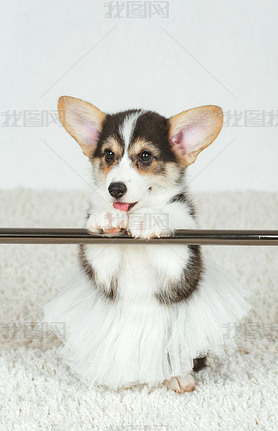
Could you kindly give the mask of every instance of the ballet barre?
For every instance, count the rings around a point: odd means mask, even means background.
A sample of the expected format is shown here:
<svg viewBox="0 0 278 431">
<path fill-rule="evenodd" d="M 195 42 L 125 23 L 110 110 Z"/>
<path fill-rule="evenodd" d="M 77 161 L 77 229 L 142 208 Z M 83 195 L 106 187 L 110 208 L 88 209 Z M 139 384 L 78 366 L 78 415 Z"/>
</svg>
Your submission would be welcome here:
<svg viewBox="0 0 278 431">
<path fill-rule="evenodd" d="M 0 228 L 0 244 L 114 244 L 175 244 L 198 245 L 234 245 L 239 246 L 243 245 L 248 246 L 278 246 L 278 230 L 221 230 L 217 229 L 213 230 L 201 229 L 188 229 L 176 230 L 173 235 L 159 238 L 142 239 L 129 236 L 125 231 L 116 234 L 92 233 L 84 229 L 78 228 Z"/>
</svg>

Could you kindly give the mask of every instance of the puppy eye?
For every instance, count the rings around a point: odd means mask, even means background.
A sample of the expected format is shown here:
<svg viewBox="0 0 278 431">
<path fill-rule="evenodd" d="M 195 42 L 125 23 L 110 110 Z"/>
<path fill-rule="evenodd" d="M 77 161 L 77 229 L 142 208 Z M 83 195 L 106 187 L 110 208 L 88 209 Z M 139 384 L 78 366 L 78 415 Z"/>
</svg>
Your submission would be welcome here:
<svg viewBox="0 0 278 431">
<path fill-rule="evenodd" d="M 144 163 L 149 163 L 151 162 L 153 157 L 151 153 L 147 151 L 143 151 L 140 155 L 140 160 Z"/>
<path fill-rule="evenodd" d="M 109 163 L 113 162 L 114 160 L 114 153 L 109 149 L 105 149 L 104 153 L 106 162 Z"/>
</svg>

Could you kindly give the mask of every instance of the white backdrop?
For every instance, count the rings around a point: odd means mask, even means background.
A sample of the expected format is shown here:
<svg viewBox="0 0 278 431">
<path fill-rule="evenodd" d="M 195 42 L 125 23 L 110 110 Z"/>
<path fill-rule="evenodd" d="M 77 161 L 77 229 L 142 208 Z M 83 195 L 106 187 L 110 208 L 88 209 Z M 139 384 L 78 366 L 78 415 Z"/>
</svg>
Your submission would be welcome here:
<svg viewBox="0 0 278 431">
<path fill-rule="evenodd" d="M 59 0 L 51 2 L 31 0 L 9 2 L 2 0 L 0 22 L 1 42 L 1 96 L 0 187 L 7 188 L 20 186 L 40 188 L 82 188 L 89 177 L 89 167 L 77 144 L 55 121 L 57 100 L 60 95 L 70 95 L 88 100 L 108 113 L 135 107 L 153 109 L 164 115 L 169 116 L 191 107 L 206 104 L 217 104 L 230 114 L 223 132 L 213 145 L 203 152 L 190 170 L 192 188 L 205 190 L 248 189 L 276 190 L 278 183 L 278 115 L 278 78 L 277 24 L 278 4 L 277 0 L 236 0 L 229 2 L 214 0 L 169 1 L 169 18 L 157 15 L 138 18 L 128 17 L 127 2 L 111 2 L 123 5 L 122 18 L 110 18 L 107 2 L 87 0 Z M 159 7 L 165 2 L 137 2 L 130 6 Z M 54 123 L 45 124 L 54 114 Z M 238 113 L 236 125 L 234 111 Z"/>
</svg>

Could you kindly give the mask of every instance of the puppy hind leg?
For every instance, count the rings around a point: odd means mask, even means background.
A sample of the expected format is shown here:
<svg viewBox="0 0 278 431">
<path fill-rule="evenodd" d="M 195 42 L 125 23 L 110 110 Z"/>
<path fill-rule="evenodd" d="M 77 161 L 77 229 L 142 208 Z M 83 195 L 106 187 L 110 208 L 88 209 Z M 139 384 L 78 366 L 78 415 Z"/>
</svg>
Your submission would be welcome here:
<svg viewBox="0 0 278 431">
<path fill-rule="evenodd" d="M 171 378 L 170 380 L 166 380 L 164 381 L 164 385 L 169 389 L 181 394 L 186 392 L 190 392 L 194 390 L 195 388 L 195 380 L 192 374 L 188 373 L 186 376 L 182 377 L 180 376 Z"/>
<path fill-rule="evenodd" d="M 194 366 L 193 365 L 193 370 L 194 372 L 198 372 L 199 371 L 207 366 L 207 357 L 198 357 L 200 358 L 195 358 L 193 362 Z"/>
</svg>

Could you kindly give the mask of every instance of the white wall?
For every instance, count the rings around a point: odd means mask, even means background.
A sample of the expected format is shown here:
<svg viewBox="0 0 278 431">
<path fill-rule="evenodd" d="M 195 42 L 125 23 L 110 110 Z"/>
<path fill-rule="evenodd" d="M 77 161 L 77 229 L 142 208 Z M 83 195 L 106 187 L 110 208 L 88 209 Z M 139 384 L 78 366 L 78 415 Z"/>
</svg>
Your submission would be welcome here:
<svg viewBox="0 0 278 431">
<path fill-rule="evenodd" d="M 142 107 L 152 109 L 169 116 L 187 108 L 205 104 L 217 104 L 227 110 L 250 110 L 269 111 L 278 109 L 278 78 L 277 24 L 278 4 L 277 0 L 236 0 L 229 2 L 213 0 L 170 1 L 170 18 L 156 17 L 144 19 L 125 18 L 119 19 L 103 18 L 107 9 L 102 1 L 82 0 L 59 0 L 55 1 L 31 0 L 6 2 L 2 0 L 0 21 L 1 69 L 0 187 L 5 188 L 21 186 L 41 188 L 82 188 L 88 179 L 88 165 L 77 145 L 62 128 L 52 124 L 48 127 L 9 127 L 5 127 L 6 110 L 25 111 L 46 110 L 55 111 L 58 97 L 65 94 L 87 99 L 108 113 L 132 107 Z M 205 190 L 234 189 L 261 189 L 276 190 L 278 183 L 278 127 L 226 127 L 212 146 L 202 153 L 191 170 L 192 188 Z M 21 117 L 19 124 L 24 125 Z"/>
</svg>

